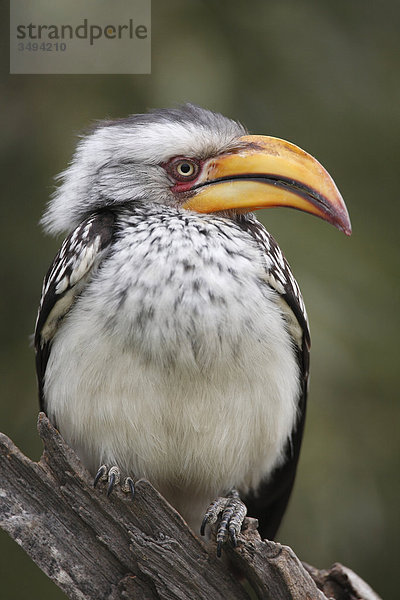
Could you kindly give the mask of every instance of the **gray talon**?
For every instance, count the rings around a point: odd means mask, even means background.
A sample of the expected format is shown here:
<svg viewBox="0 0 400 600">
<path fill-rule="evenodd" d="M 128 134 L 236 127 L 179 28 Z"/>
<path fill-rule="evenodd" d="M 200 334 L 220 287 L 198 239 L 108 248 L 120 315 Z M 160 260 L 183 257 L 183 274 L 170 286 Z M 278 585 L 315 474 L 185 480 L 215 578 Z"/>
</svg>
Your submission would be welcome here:
<svg viewBox="0 0 400 600">
<path fill-rule="evenodd" d="M 121 479 L 119 467 L 115 465 L 108 469 L 106 465 L 101 465 L 97 472 L 93 484 L 95 488 L 100 481 L 108 481 L 107 490 L 107 497 L 111 494 L 115 486 L 119 484 Z M 131 494 L 132 498 L 134 497 L 135 490 L 133 478 L 127 477 L 121 487 L 122 490 Z"/>
<path fill-rule="evenodd" d="M 212 525 L 217 521 L 218 517 L 224 510 L 226 506 L 229 499 L 224 497 L 218 497 L 209 507 L 206 512 L 201 526 L 201 535 L 204 535 L 205 528 L 207 524 Z"/>
<path fill-rule="evenodd" d="M 112 466 L 114 467 L 111 467 L 108 473 L 108 478 L 107 497 L 111 494 L 113 490 L 115 485 L 117 485 L 120 481 L 120 472 L 118 467 L 116 466 Z"/>
<path fill-rule="evenodd" d="M 218 527 L 216 536 L 217 548 L 217 557 L 221 556 L 222 547 L 229 537 L 234 547 L 237 547 L 237 538 L 241 530 L 242 524 L 247 513 L 246 507 L 240 499 L 237 490 L 233 490 L 227 497 L 219 497 L 212 503 L 206 512 L 200 530 L 202 536 L 205 532 L 206 525 L 215 523 L 221 514 L 221 521 Z"/>
<path fill-rule="evenodd" d="M 126 493 L 130 493 L 133 500 L 135 494 L 135 490 L 134 483 L 133 479 L 131 477 L 127 477 L 125 480 L 124 484 L 122 486 L 122 490 Z"/>
</svg>

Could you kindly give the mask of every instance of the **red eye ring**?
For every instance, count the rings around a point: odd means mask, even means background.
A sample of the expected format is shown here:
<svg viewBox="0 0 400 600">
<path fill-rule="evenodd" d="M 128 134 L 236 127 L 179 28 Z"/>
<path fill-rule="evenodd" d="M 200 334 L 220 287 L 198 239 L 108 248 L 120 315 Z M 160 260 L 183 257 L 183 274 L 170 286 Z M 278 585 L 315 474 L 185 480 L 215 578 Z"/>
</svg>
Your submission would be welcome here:
<svg viewBox="0 0 400 600">
<path fill-rule="evenodd" d="M 196 159 L 190 158 L 178 157 L 173 159 L 166 165 L 166 169 L 169 174 L 177 181 L 182 182 L 193 181 L 198 176 L 200 168 L 200 163 Z"/>
</svg>

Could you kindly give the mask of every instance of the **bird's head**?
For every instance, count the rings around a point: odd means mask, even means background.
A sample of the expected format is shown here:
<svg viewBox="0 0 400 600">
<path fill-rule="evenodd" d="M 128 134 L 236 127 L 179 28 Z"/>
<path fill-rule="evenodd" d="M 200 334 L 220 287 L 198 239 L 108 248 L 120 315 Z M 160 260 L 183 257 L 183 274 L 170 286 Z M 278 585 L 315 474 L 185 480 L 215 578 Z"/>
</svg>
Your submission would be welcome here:
<svg viewBox="0 0 400 600">
<path fill-rule="evenodd" d="M 43 218 L 43 224 L 50 233 L 70 231 L 88 215 L 101 208 L 122 206 L 137 201 L 160 204 L 202 213 L 227 212 L 235 213 L 276 206 L 285 206 L 311 213 L 324 219 L 350 235 L 351 229 L 349 217 L 343 200 L 331 177 L 317 160 L 293 144 L 273 137 L 248 135 L 241 125 L 217 113 L 188 104 L 180 108 L 160 110 L 115 121 L 101 123 L 79 143 L 71 164 L 60 177 L 62 182 L 53 197 Z"/>
</svg>

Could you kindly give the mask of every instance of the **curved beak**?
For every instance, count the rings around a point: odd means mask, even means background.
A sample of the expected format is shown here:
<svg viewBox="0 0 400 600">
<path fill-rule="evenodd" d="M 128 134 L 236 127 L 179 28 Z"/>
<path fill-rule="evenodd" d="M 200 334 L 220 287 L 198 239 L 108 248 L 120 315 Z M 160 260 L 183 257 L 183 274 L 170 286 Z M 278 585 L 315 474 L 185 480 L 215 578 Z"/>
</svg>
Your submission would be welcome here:
<svg viewBox="0 0 400 600">
<path fill-rule="evenodd" d="M 343 231 L 347 235 L 351 235 L 351 224 L 345 204 L 332 178 L 317 160 L 295 145 L 283 140 L 267 136 L 244 136 L 239 140 L 240 146 L 236 150 L 208 160 L 204 164 L 201 176 L 191 190 L 191 196 L 183 203 L 184 208 L 202 213 L 208 213 L 233 209 L 242 212 L 278 206 L 286 206 L 316 215 Z"/>
</svg>

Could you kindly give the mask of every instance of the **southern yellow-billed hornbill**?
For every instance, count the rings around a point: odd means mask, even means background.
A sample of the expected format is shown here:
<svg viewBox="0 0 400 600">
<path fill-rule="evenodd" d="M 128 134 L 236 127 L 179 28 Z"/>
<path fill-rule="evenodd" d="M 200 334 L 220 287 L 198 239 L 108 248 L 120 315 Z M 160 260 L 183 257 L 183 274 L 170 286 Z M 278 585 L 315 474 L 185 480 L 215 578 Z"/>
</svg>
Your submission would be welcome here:
<svg viewBox="0 0 400 600">
<path fill-rule="evenodd" d="M 109 492 L 123 475 L 125 489 L 134 490 L 133 478 L 148 478 L 197 532 L 222 514 L 218 537 L 218 553 L 228 535 L 235 543 L 247 506 L 249 515 L 259 518 L 261 535 L 274 538 L 287 504 L 295 476 L 305 416 L 309 354 L 309 336 L 306 315 L 299 288 L 278 245 L 250 211 L 273 206 L 287 206 L 315 214 L 350 235 L 350 221 L 343 201 L 331 177 L 315 159 L 291 143 L 276 138 L 247 135 L 242 125 L 191 104 L 177 109 L 156 111 L 111 122 L 101 122 L 80 144 L 42 220 L 48 232 L 68 234 L 45 279 L 36 330 L 37 367 L 41 406 L 98 480 L 107 478 Z"/>
</svg>

